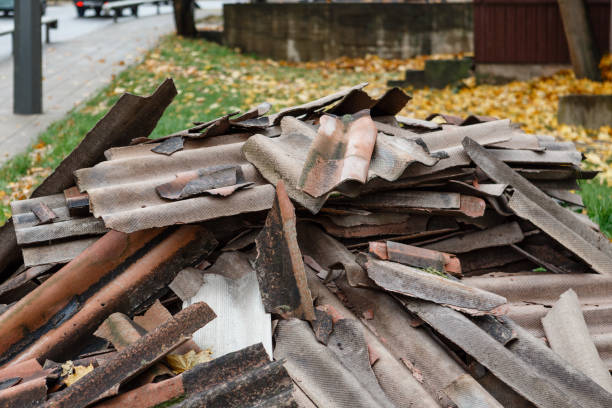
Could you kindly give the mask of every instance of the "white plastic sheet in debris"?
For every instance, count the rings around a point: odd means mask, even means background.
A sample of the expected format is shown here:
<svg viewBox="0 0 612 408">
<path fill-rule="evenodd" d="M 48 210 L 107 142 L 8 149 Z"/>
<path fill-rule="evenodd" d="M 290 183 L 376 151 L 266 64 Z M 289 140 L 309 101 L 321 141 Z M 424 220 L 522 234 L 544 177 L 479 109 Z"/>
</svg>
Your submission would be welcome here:
<svg viewBox="0 0 612 408">
<path fill-rule="evenodd" d="M 251 267 L 245 254 L 234 252 L 228 252 L 221 255 L 217 262 L 203 274 L 201 287 L 193 297 L 183 302 L 183 308 L 200 301 L 206 302 L 218 316 L 199 331 L 194 332 L 193 339 L 200 348 L 212 350 L 213 359 L 254 344 L 261 342 L 270 356 L 272 356 L 271 317 L 264 309 L 255 272 Z"/>
</svg>

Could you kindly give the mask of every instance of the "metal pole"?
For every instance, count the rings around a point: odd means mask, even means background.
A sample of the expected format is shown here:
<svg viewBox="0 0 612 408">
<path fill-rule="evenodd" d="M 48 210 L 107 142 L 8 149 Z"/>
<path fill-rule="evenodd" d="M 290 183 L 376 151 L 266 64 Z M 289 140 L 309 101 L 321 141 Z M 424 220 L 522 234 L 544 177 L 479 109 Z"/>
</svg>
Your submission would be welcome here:
<svg viewBox="0 0 612 408">
<path fill-rule="evenodd" d="M 14 57 L 14 114 L 35 114 L 42 113 L 42 56 L 41 33 L 41 0 L 15 0 L 15 6 Z"/>
</svg>

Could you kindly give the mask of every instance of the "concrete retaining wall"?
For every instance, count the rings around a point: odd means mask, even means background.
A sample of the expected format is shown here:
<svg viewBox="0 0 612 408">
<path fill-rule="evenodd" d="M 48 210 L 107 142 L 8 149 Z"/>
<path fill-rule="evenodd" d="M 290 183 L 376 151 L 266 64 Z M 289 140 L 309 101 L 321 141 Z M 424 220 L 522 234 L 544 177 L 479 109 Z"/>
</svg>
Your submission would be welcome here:
<svg viewBox="0 0 612 408">
<path fill-rule="evenodd" d="M 224 44 L 233 47 L 238 47 L 243 51 L 280 60 L 309 61 L 332 59 L 342 56 L 357 57 L 374 54 L 384 58 L 405 58 L 427 54 L 473 52 L 473 7 L 471 3 L 433 4 L 367 3 L 320 3 L 286 4 L 224 4 Z"/>
<path fill-rule="evenodd" d="M 597 129 L 602 126 L 612 126 L 612 95 L 579 95 L 574 94 L 563 96 L 559 99 L 558 116 L 558 122 L 567 124 L 580 125 L 592 129 Z"/>
</svg>

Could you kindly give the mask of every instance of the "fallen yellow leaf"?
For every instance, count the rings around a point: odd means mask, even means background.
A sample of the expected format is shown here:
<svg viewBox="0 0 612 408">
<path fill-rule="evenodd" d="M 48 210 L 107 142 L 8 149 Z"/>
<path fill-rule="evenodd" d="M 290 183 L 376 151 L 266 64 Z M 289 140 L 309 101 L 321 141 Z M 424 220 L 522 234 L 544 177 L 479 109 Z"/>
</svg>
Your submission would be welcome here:
<svg viewBox="0 0 612 408">
<path fill-rule="evenodd" d="M 89 364 L 88 366 L 76 365 L 76 367 L 72 361 L 68 361 L 62 365 L 62 376 L 66 376 L 63 382 L 69 387 L 76 382 L 81 378 L 94 369 L 93 365 Z"/>
<path fill-rule="evenodd" d="M 175 374 L 179 374 L 192 368 L 196 365 L 205 362 L 210 361 L 212 353 L 210 349 L 206 349 L 197 353 L 193 350 L 191 350 L 187 353 L 182 355 L 174 354 L 170 354 L 166 356 L 166 360 L 168 364 L 172 370 Z"/>
</svg>

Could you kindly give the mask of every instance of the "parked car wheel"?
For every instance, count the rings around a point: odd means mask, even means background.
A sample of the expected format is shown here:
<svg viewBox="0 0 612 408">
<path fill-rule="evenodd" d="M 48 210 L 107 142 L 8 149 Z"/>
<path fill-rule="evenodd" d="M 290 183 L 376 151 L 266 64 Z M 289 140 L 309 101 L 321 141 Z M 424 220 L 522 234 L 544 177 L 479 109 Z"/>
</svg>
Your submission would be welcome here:
<svg viewBox="0 0 612 408">
<path fill-rule="evenodd" d="M 85 13 L 85 9 L 81 7 L 77 7 L 77 14 L 79 18 L 80 18 L 84 17 Z"/>
<path fill-rule="evenodd" d="M 101 15 L 102 9 L 101 7 L 96 7 L 94 8 L 95 14 L 98 18 Z"/>
</svg>

